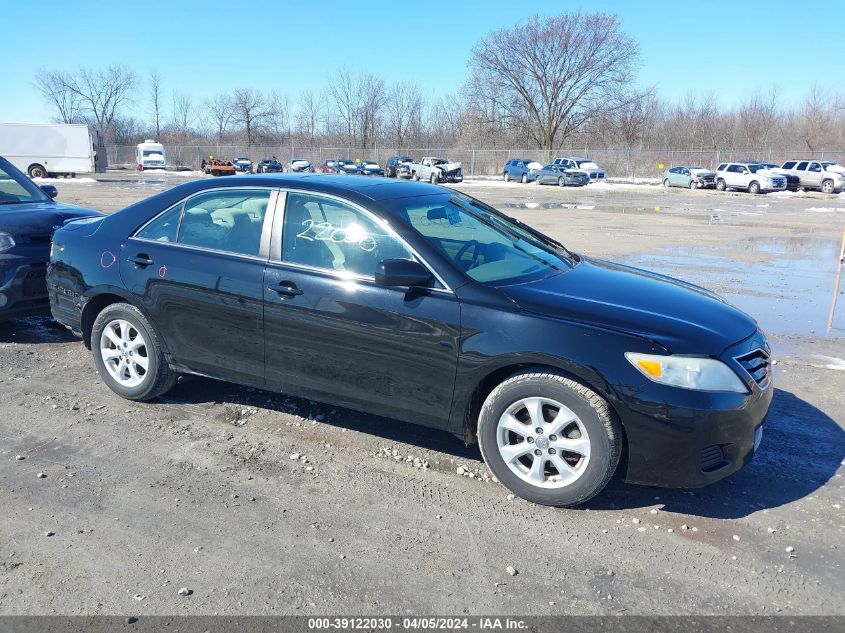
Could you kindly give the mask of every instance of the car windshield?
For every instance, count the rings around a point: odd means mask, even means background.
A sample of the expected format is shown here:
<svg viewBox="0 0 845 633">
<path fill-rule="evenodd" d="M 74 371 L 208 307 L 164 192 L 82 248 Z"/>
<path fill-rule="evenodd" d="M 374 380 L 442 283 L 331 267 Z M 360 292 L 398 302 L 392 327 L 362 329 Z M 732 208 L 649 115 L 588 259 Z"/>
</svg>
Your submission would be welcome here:
<svg viewBox="0 0 845 633">
<path fill-rule="evenodd" d="M 162 154 L 162 150 L 143 150 L 143 155 L 144 157 L 157 156 L 161 156 Z"/>
<path fill-rule="evenodd" d="M 389 200 L 384 202 L 396 215 L 473 279 L 484 284 L 503 285 L 539 279 L 555 275 L 570 269 L 576 260 L 575 256 L 560 244 L 538 233 L 518 221 L 467 195 L 455 193 L 444 193 L 428 196 Z"/>
<path fill-rule="evenodd" d="M 19 171 L 4 159 L 0 158 L 0 204 L 4 209 L 12 205 L 20 203 L 50 201 L 49 197 L 26 176 Z"/>
<path fill-rule="evenodd" d="M 761 164 L 751 164 L 747 166 L 751 173 L 757 173 L 758 171 L 767 169 L 769 168 L 765 165 Z"/>
<path fill-rule="evenodd" d="M 250 162 L 248 158 L 241 157 L 236 159 L 234 159 L 238 162 Z"/>
</svg>

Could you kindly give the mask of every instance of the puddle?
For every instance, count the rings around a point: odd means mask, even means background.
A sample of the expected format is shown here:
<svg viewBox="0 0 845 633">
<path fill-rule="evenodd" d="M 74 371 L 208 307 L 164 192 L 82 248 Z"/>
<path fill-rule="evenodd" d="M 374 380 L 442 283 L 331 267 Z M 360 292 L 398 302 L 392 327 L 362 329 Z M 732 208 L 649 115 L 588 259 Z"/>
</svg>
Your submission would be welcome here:
<svg viewBox="0 0 845 633">
<path fill-rule="evenodd" d="M 841 290 L 832 332 L 827 332 L 826 327 L 838 263 L 839 245 L 834 239 L 796 237 L 792 238 L 751 238 L 739 240 L 731 246 L 732 254 L 722 255 L 719 250 L 690 247 L 662 248 L 653 254 L 626 258 L 625 263 L 689 281 L 718 292 L 732 303 L 755 318 L 766 331 L 772 333 L 841 337 L 845 326 L 845 291 Z"/>
</svg>

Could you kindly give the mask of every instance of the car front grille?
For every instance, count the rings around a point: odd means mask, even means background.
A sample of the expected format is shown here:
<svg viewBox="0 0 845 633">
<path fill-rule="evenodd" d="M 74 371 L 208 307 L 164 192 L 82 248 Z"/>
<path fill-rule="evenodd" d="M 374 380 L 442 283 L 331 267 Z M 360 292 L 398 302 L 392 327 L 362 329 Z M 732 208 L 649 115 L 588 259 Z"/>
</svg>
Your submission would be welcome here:
<svg viewBox="0 0 845 633">
<path fill-rule="evenodd" d="M 772 178 L 772 180 L 773 186 L 778 187 L 784 187 L 786 186 L 786 182 L 785 178 Z"/>
<path fill-rule="evenodd" d="M 702 179 L 701 180 L 707 183 L 713 183 L 715 179 L 715 177 L 713 176 L 704 176 L 700 178 Z"/>
<path fill-rule="evenodd" d="M 771 369 L 771 361 L 768 353 L 764 350 L 758 348 L 735 359 L 759 386 L 764 389 L 769 385 Z"/>
<path fill-rule="evenodd" d="M 726 463 L 726 460 L 721 446 L 717 445 L 709 445 L 702 449 L 700 455 L 700 467 L 703 472 L 711 472 L 720 468 Z"/>
</svg>

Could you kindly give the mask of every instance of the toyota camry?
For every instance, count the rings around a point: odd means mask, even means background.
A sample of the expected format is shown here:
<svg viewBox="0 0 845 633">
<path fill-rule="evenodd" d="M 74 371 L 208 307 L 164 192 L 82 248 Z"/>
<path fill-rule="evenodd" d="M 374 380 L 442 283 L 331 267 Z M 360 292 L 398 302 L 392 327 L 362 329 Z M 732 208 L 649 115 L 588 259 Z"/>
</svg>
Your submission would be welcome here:
<svg viewBox="0 0 845 633">
<path fill-rule="evenodd" d="M 753 319 L 708 290 L 672 278 L 575 253 L 550 237 L 470 196 L 437 185 L 353 176 L 290 174 L 204 180 L 182 184 L 109 216 L 72 221 L 55 233 L 47 283 L 54 317 L 83 338 L 106 385 L 126 399 L 150 400 L 171 390 L 180 374 L 196 374 L 326 402 L 395 419 L 447 430 L 468 444 L 477 442 L 488 466 L 498 480 L 517 495 L 537 503 L 559 506 L 578 505 L 600 492 L 617 470 L 629 482 L 678 487 L 701 487 L 735 472 L 751 459 L 760 442 L 773 391 L 767 340 Z"/>
</svg>

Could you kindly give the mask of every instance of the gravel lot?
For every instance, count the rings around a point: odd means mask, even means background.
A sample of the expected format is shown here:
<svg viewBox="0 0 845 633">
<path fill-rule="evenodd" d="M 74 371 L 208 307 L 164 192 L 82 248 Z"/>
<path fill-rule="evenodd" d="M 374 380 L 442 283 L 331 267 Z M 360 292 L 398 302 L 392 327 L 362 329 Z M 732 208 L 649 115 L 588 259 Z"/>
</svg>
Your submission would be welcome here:
<svg viewBox="0 0 845 633">
<path fill-rule="evenodd" d="M 733 614 L 844 614 L 843 463 L 845 456 L 845 296 L 841 300 L 834 331 L 824 331 L 845 215 L 845 196 L 775 194 L 767 196 L 665 189 L 646 185 L 598 185 L 576 190 L 478 180 L 459 187 L 556 237 L 576 251 L 655 269 L 711 287 L 753 314 L 772 336 L 777 390 L 760 452 L 745 470 L 704 490 L 684 491 L 613 484 L 584 509 L 566 510 L 538 507 L 513 497 L 490 479 L 475 446 L 468 449 L 451 437 L 383 418 L 198 378 L 184 381 L 163 401 L 138 405 L 118 398 L 99 381 L 89 352 L 65 330 L 44 317 L 0 325 L 0 614 Z M 59 181 L 60 199 L 111 211 L 185 180 L 187 176 L 112 172 L 96 182 Z"/>
</svg>

